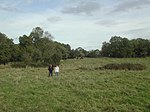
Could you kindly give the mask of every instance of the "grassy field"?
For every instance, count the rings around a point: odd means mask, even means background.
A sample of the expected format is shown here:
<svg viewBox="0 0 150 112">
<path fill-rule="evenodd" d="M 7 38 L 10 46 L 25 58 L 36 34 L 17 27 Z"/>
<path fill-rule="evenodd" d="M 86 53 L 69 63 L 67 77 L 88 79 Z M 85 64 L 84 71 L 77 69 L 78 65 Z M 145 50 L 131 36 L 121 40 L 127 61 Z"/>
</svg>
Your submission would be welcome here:
<svg viewBox="0 0 150 112">
<path fill-rule="evenodd" d="M 144 58 L 124 59 L 102 58 L 97 59 L 92 59 L 70 60 L 62 61 L 60 67 L 60 74 L 59 78 L 55 76 L 52 78 L 48 77 L 48 72 L 47 68 L 33 68 L 29 67 L 25 68 L 12 68 L 8 67 L 0 66 L 0 112 L 150 112 L 150 58 Z M 94 69 L 100 67 L 109 63 L 127 63 L 125 62 L 134 63 L 139 63 L 145 65 L 148 69 L 140 71 L 118 70 L 106 70 Z"/>
</svg>

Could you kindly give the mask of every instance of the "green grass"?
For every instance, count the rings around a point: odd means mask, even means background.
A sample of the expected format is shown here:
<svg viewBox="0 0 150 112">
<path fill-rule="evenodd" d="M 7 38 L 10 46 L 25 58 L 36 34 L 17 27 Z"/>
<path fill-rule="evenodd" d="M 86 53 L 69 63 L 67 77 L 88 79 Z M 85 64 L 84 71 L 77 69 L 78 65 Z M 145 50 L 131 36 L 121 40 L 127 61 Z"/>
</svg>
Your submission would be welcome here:
<svg viewBox="0 0 150 112">
<path fill-rule="evenodd" d="M 14 68 L 1 66 L 0 69 L 0 112 L 150 112 L 150 58 L 119 59 L 107 58 L 101 58 L 97 59 L 92 59 L 70 60 L 62 61 L 60 67 L 60 77 L 49 78 L 47 68 Z M 139 63 L 145 65 L 148 69 L 140 71 L 124 70 L 106 70 L 94 69 L 97 67 L 101 67 L 110 63 Z"/>
</svg>

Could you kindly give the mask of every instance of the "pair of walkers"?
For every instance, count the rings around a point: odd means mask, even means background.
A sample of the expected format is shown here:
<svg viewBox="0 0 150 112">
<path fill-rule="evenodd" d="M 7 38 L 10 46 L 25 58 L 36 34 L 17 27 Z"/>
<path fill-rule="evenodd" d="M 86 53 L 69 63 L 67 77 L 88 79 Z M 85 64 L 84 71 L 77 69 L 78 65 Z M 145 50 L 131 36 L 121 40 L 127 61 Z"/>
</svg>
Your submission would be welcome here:
<svg viewBox="0 0 150 112">
<path fill-rule="evenodd" d="M 56 67 L 52 67 L 54 66 L 51 64 L 48 66 L 49 74 L 48 76 L 50 77 L 51 76 L 52 78 L 53 74 L 53 70 L 54 70 L 57 77 L 59 74 L 59 66 L 57 64 Z"/>
</svg>

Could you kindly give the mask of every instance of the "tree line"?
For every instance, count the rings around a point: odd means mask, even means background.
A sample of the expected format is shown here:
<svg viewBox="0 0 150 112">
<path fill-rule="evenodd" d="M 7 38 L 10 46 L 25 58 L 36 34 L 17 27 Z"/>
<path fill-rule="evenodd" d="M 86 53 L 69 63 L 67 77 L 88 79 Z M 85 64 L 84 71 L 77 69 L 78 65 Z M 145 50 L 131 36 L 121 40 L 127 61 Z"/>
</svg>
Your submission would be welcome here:
<svg viewBox="0 0 150 112">
<path fill-rule="evenodd" d="M 28 65 L 45 65 L 49 63 L 58 64 L 59 64 L 60 60 L 62 60 L 72 58 L 85 57 L 89 55 L 90 57 L 91 53 L 92 52 L 89 52 L 80 47 L 74 50 L 75 49 L 71 49 L 70 45 L 57 42 L 58 41 L 53 41 L 53 37 L 54 38 L 48 31 L 44 31 L 43 29 L 39 27 L 35 27 L 29 35 L 24 35 L 19 37 L 19 42 L 20 43 L 16 44 L 12 41 L 14 40 L 9 38 L 4 34 L 0 32 L 0 64 L 6 64 L 9 62 L 21 62 L 21 64 Z"/>
<path fill-rule="evenodd" d="M 130 40 L 126 38 L 123 38 L 119 36 L 114 36 L 108 41 L 110 42 L 104 42 L 102 46 L 101 55 L 102 56 L 107 57 L 120 58 L 124 58 L 139 57 L 143 57 L 150 56 L 150 40 L 146 39 L 139 38 Z"/>
<path fill-rule="evenodd" d="M 63 60 L 73 58 L 79 58 L 81 59 L 85 57 L 93 58 L 100 57 L 110 57 L 119 58 L 138 57 L 143 57 L 150 56 L 150 40 L 141 38 L 129 40 L 127 38 L 123 38 L 119 36 L 115 36 L 111 38 L 109 42 L 104 42 L 102 46 L 101 50 L 96 49 L 96 50 L 87 51 L 81 47 L 79 47 L 75 49 L 71 49 L 70 45 L 68 44 L 61 43 L 53 40 L 54 37 L 47 31 L 45 31 L 41 28 L 39 27 L 35 27 L 31 32 L 29 35 L 24 35 L 19 37 L 19 43 L 15 44 L 12 39 L 8 38 L 7 35 L 4 34 L 0 32 L 0 64 L 6 64 L 9 62 L 15 62 L 20 63 L 26 66 L 26 65 L 35 66 L 47 65 L 48 63 L 59 64 L 60 60 Z"/>
</svg>

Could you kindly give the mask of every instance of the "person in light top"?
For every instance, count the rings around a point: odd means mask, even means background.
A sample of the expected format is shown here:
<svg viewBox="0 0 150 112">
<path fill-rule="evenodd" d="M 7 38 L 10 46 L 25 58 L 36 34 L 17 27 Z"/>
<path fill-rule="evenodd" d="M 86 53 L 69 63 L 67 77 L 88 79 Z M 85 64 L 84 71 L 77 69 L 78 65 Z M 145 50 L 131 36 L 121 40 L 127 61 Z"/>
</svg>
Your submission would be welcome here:
<svg viewBox="0 0 150 112">
<path fill-rule="evenodd" d="M 56 64 L 55 71 L 56 76 L 60 75 L 59 74 L 59 66 L 57 65 Z"/>
</svg>

